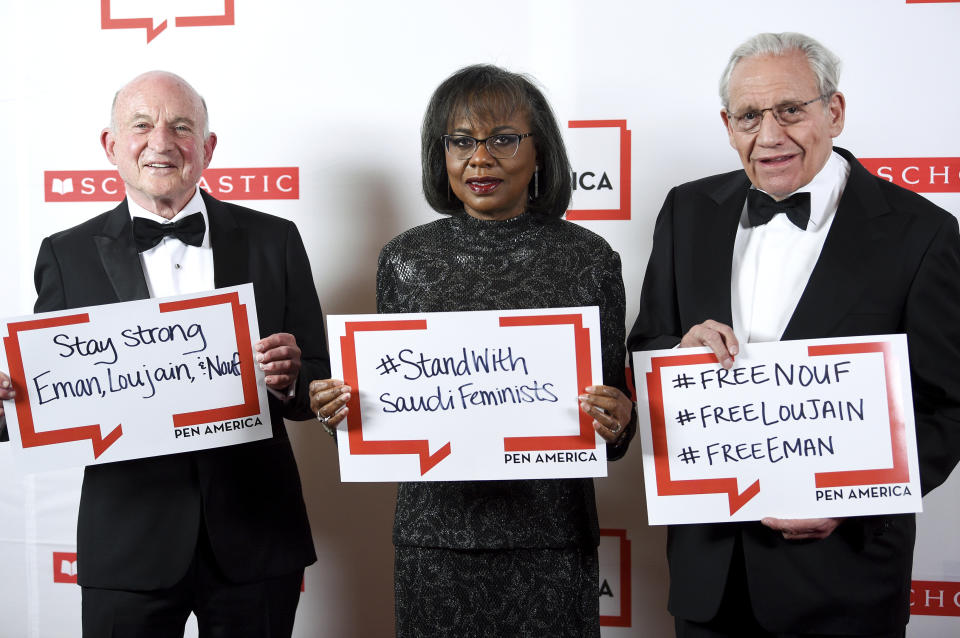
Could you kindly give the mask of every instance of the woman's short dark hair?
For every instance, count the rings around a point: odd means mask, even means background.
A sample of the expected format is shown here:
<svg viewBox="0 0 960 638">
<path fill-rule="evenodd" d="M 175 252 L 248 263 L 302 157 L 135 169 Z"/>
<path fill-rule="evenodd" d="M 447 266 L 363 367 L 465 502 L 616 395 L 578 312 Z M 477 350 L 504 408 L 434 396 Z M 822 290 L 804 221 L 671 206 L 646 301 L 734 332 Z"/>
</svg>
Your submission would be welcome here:
<svg viewBox="0 0 960 638">
<path fill-rule="evenodd" d="M 440 213 L 451 214 L 463 211 L 463 204 L 449 189 L 442 136 L 448 133 L 454 120 L 462 117 L 475 122 L 496 122 L 522 111 L 529 119 L 537 154 L 539 195 L 528 202 L 527 211 L 540 216 L 561 217 L 567 210 L 571 196 L 571 169 L 557 121 L 544 95 L 527 76 L 510 72 L 494 65 L 473 65 L 458 70 L 443 82 L 432 95 L 425 114 L 421 131 L 422 183 L 425 196 L 430 206 Z M 529 192 L 534 194 L 534 186 L 531 182 Z"/>
</svg>

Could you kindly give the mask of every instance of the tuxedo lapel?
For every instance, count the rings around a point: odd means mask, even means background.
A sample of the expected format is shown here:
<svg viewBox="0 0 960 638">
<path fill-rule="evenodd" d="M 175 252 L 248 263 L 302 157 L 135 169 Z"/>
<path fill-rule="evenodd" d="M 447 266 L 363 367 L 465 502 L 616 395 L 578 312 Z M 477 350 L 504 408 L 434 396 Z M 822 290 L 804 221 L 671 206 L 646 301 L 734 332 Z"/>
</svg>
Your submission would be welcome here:
<svg viewBox="0 0 960 638">
<path fill-rule="evenodd" d="M 708 194 L 716 206 L 711 214 L 705 215 L 698 213 L 691 217 L 697 227 L 691 226 L 689 236 L 691 240 L 693 272 L 696 294 L 690 301 L 695 310 L 693 314 L 698 323 L 710 318 L 727 325 L 732 325 L 731 284 L 733 252 L 738 227 L 749 184 L 746 174 L 740 171 Z"/>
<path fill-rule="evenodd" d="M 885 223 L 889 207 L 879 190 L 874 177 L 848 152 L 842 149 L 834 149 L 850 163 L 851 171 L 832 224 L 818 259 L 796 308 L 782 336 L 783 340 L 826 337 L 832 334 L 832 330 L 862 295 L 864 284 L 872 275 L 874 261 L 883 256 L 884 239 L 899 231 Z"/>
<path fill-rule="evenodd" d="M 133 239 L 131 219 L 125 198 L 107 217 L 100 233 L 93 236 L 102 264 L 119 301 L 127 301 L 150 298 L 149 292 L 143 272 L 142 265 Z"/>
<path fill-rule="evenodd" d="M 227 206 L 200 190 L 205 203 L 210 224 L 210 240 L 213 253 L 215 287 L 219 288 L 237 285 L 252 281 L 249 274 L 249 239 L 246 230 L 237 225 Z"/>
</svg>

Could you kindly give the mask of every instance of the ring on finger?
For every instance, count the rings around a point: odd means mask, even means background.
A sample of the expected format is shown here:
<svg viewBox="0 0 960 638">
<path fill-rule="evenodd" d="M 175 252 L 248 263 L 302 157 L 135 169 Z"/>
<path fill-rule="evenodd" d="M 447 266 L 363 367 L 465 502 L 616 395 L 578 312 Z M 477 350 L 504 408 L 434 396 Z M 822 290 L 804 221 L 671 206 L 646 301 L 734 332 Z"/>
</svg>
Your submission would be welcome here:
<svg viewBox="0 0 960 638">
<path fill-rule="evenodd" d="M 326 433 L 332 437 L 336 437 L 336 432 L 329 424 L 334 415 L 329 416 L 325 416 L 321 414 L 319 409 L 316 414 L 316 417 L 320 423 Z"/>
</svg>

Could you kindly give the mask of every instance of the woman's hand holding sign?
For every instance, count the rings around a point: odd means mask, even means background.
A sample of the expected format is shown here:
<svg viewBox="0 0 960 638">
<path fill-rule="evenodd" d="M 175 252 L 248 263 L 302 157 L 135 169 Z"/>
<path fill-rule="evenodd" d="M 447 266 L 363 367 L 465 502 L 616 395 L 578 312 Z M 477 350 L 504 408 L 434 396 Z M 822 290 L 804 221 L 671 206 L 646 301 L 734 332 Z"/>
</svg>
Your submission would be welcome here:
<svg viewBox="0 0 960 638">
<path fill-rule="evenodd" d="M 344 384 L 342 380 L 336 379 L 313 380 L 309 386 L 311 410 L 314 412 L 326 431 L 333 437 L 334 429 L 347 415 L 349 410 L 347 404 L 351 397 L 351 387 Z"/>
<path fill-rule="evenodd" d="M 593 427 L 607 443 L 614 443 L 620 439 L 628 428 L 633 412 L 633 402 L 616 387 L 601 385 L 585 387 L 585 393 L 579 396 L 581 410 L 594 418 Z"/>
</svg>

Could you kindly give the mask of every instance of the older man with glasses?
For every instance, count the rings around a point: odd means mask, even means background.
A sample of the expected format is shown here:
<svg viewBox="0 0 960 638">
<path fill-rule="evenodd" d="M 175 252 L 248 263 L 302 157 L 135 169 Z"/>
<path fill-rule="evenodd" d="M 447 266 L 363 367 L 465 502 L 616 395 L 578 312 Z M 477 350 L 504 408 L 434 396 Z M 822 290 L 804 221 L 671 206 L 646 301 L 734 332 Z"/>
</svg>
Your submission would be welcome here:
<svg viewBox="0 0 960 638">
<path fill-rule="evenodd" d="M 922 488 L 925 494 L 946 480 L 960 456 L 960 275 L 960 239 L 956 218 L 923 198 L 871 175 L 848 151 L 831 146 L 844 127 L 845 98 L 838 90 L 839 60 L 818 42 L 799 33 L 755 35 L 734 51 L 721 80 L 722 117 L 730 143 L 740 157 L 744 169 L 678 186 L 670 192 L 658 218 L 638 316 L 628 340 L 629 350 L 708 346 L 728 370 L 742 343 L 906 332 L 909 344 Z M 839 519 L 789 520 L 766 518 L 758 522 L 671 526 L 668 545 L 671 581 L 669 603 L 679 637 L 808 636 L 904 636 L 908 618 L 915 522 L 913 514 Z"/>
</svg>

